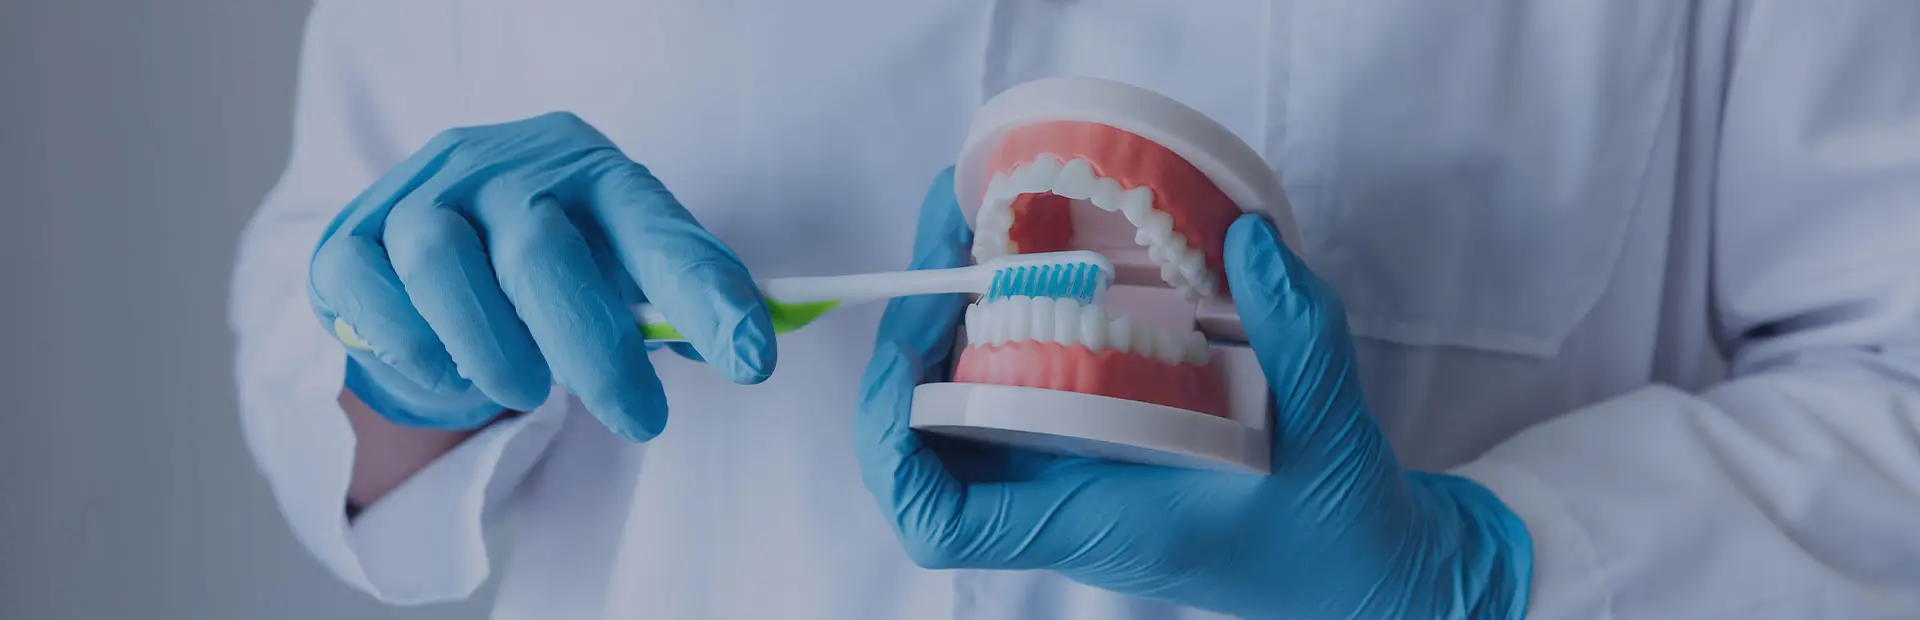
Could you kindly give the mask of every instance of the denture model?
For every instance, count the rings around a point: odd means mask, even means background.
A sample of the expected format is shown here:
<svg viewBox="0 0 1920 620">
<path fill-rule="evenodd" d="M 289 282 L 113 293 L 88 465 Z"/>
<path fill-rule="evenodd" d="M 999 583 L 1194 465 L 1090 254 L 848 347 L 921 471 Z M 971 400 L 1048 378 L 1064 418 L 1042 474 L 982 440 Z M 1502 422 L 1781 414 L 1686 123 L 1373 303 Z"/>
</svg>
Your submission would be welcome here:
<svg viewBox="0 0 1920 620">
<path fill-rule="evenodd" d="M 1098 305 L 1085 305 L 1070 299 L 1023 298 L 977 301 L 967 308 L 952 377 L 916 388 L 912 426 L 931 432 L 1047 452 L 1180 467 L 1264 473 L 1270 468 L 1270 395 L 1232 305 L 1222 257 L 1226 229 L 1249 211 L 1270 217 L 1293 252 L 1301 252 L 1291 208 L 1273 171 L 1259 155 L 1225 128 L 1178 101 L 1129 85 L 1087 78 L 1052 78 L 1021 84 L 994 97 L 979 110 L 956 167 L 956 195 L 974 233 L 973 258 L 977 263 L 1012 254 L 1078 249 L 1098 251 L 1116 265 L 1115 283 Z"/>
</svg>

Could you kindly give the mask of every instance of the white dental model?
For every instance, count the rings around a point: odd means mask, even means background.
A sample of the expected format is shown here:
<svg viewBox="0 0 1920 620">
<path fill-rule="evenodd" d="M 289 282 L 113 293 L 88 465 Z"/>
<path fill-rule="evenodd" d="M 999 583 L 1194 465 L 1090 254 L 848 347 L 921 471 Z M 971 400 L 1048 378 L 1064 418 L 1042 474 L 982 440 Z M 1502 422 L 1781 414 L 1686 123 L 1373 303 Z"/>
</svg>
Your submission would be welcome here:
<svg viewBox="0 0 1920 620">
<path fill-rule="evenodd" d="M 977 302 L 968 308 L 951 380 L 921 385 L 915 392 L 912 426 L 930 432 L 1048 452 L 1152 464 L 1256 473 L 1269 471 L 1270 394 L 1234 311 L 1222 262 L 1225 229 L 1245 212 L 1264 213 L 1296 253 L 1301 251 L 1291 209 L 1276 177 L 1261 157 L 1229 131 L 1192 109 L 1152 92 L 1119 83 L 1083 78 L 1054 78 L 1022 84 L 990 100 L 979 111 L 956 168 L 956 193 L 974 233 L 973 257 L 977 263 L 1012 254 L 1078 249 L 1098 251 L 1114 263 L 1117 281 L 1101 306 L 1067 300 L 1019 298 Z"/>
</svg>

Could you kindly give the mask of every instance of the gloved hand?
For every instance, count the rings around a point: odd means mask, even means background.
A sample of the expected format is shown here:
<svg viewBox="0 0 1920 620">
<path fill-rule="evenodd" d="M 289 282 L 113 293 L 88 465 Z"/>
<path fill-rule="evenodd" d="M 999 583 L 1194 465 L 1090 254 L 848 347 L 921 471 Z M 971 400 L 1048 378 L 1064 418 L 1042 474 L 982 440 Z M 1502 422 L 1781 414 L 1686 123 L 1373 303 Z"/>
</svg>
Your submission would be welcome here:
<svg viewBox="0 0 1920 620">
<path fill-rule="evenodd" d="M 378 413 L 401 425 L 464 430 L 483 425 L 506 410 L 530 410 L 544 401 L 555 381 L 570 390 L 607 428 L 632 441 L 651 439 L 665 427 L 668 403 L 629 305 L 649 300 L 688 338 L 695 353 L 737 383 L 756 383 L 768 377 L 776 364 L 776 346 L 767 309 L 747 270 L 732 252 L 703 228 L 648 169 L 626 157 L 609 139 L 571 113 L 553 113 L 515 122 L 445 131 L 358 196 L 333 220 L 311 257 L 310 301 L 320 320 L 350 346 L 346 387 Z"/>
<path fill-rule="evenodd" d="M 1271 476 L 1195 471 L 1037 454 L 922 437 L 908 429 L 914 385 L 946 371 L 954 325 L 963 311 L 959 296 L 906 298 L 892 302 L 882 320 L 875 353 L 864 379 L 855 439 L 864 480 L 911 558 L 927 568 L 1048 569 L 1085 584 L 1132 595 L 1253 618 L 1520 618 L 1524 612 L 1531 567 L 1531 542 L 1523 524 L 1491 493 L 1462 477 L 1407 471 L 1399 465 L 1363 399 L 1343 310 L 1334 293 L 1281 244 L 1268 221 L 1250 214 L 1230 227 L 1225 260 L 1238 311 L 1276 400 L 1276 429 Z M 954 202 L 950 176 L 943 176 L 927 196 L 912 268 L 941 268 L 965 264 L 969 234 Z"/>
</svg>

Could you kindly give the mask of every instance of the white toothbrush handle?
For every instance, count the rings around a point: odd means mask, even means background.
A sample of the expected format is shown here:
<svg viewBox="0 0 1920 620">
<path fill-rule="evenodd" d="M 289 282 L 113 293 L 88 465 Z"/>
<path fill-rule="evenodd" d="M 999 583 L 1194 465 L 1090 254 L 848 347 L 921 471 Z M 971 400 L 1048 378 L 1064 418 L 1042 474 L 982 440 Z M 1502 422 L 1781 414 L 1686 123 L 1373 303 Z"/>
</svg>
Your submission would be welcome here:
<svg viewBox="0 0 1920 620">
<path fill-rule="evenodd" d="M 788 304 L 834 301 L 844 304 L 913 295 L 963 293 L 985 294 L 991 281 L 992 266 L 976 265 L 958 268 L 830 276 L 777 278 L 755 281 L 765 299 Z M 667 325 L 666 318 L 653 304 L 641 303 L 631 307 L 635 318 L 643 327 Z"/>
<path fill-rule="evenodd" d="M 822 301 L 839 301 L 846 303 L 913 295 L 975 292 L 984 293 L 985 285 L 991 278 L 981 278 L 982 266 L 971 266 L 960 268 L 830 276 L 775 278 L 758 283 L 763 294 L 770 299 L 787 303 L 804 303 Z"/>
</svg>

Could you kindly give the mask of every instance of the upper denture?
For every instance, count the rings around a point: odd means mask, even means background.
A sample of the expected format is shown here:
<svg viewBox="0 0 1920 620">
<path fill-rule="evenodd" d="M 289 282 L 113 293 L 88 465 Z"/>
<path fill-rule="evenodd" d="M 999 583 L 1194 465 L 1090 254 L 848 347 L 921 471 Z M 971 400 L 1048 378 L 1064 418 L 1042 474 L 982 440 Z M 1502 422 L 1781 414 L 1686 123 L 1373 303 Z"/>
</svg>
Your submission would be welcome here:
<svg viewBox="0 0 1920 620">
<path fill-rule="evenodd" d="M 1008 198 L 1020 194 L 1050 193 L 1072 199 L 1088 200 L 1105 210 L 1118 211 L 1136 226 L 1135 241 L 1146 248 L 1169 286 L 1211 296 L 1225 288 L 1222 256 L 1225 231 L 1242 211 L 1198 169 L 1173 152 L 1145 138 L 1108 125 L 1075 121 L 1052 121 L 1027 125 L 1006 132 L 989 154 L 988 169 L 993 172 L 976 225 L 977 250 L 988 258 L 1003 250 L 1010 253 L 1027 251 L 1010 233 L 1007 240 L 1014 247 L 994 248 L 999 232 L 1013 233 L 1014 218 Z"/>
</svg>

